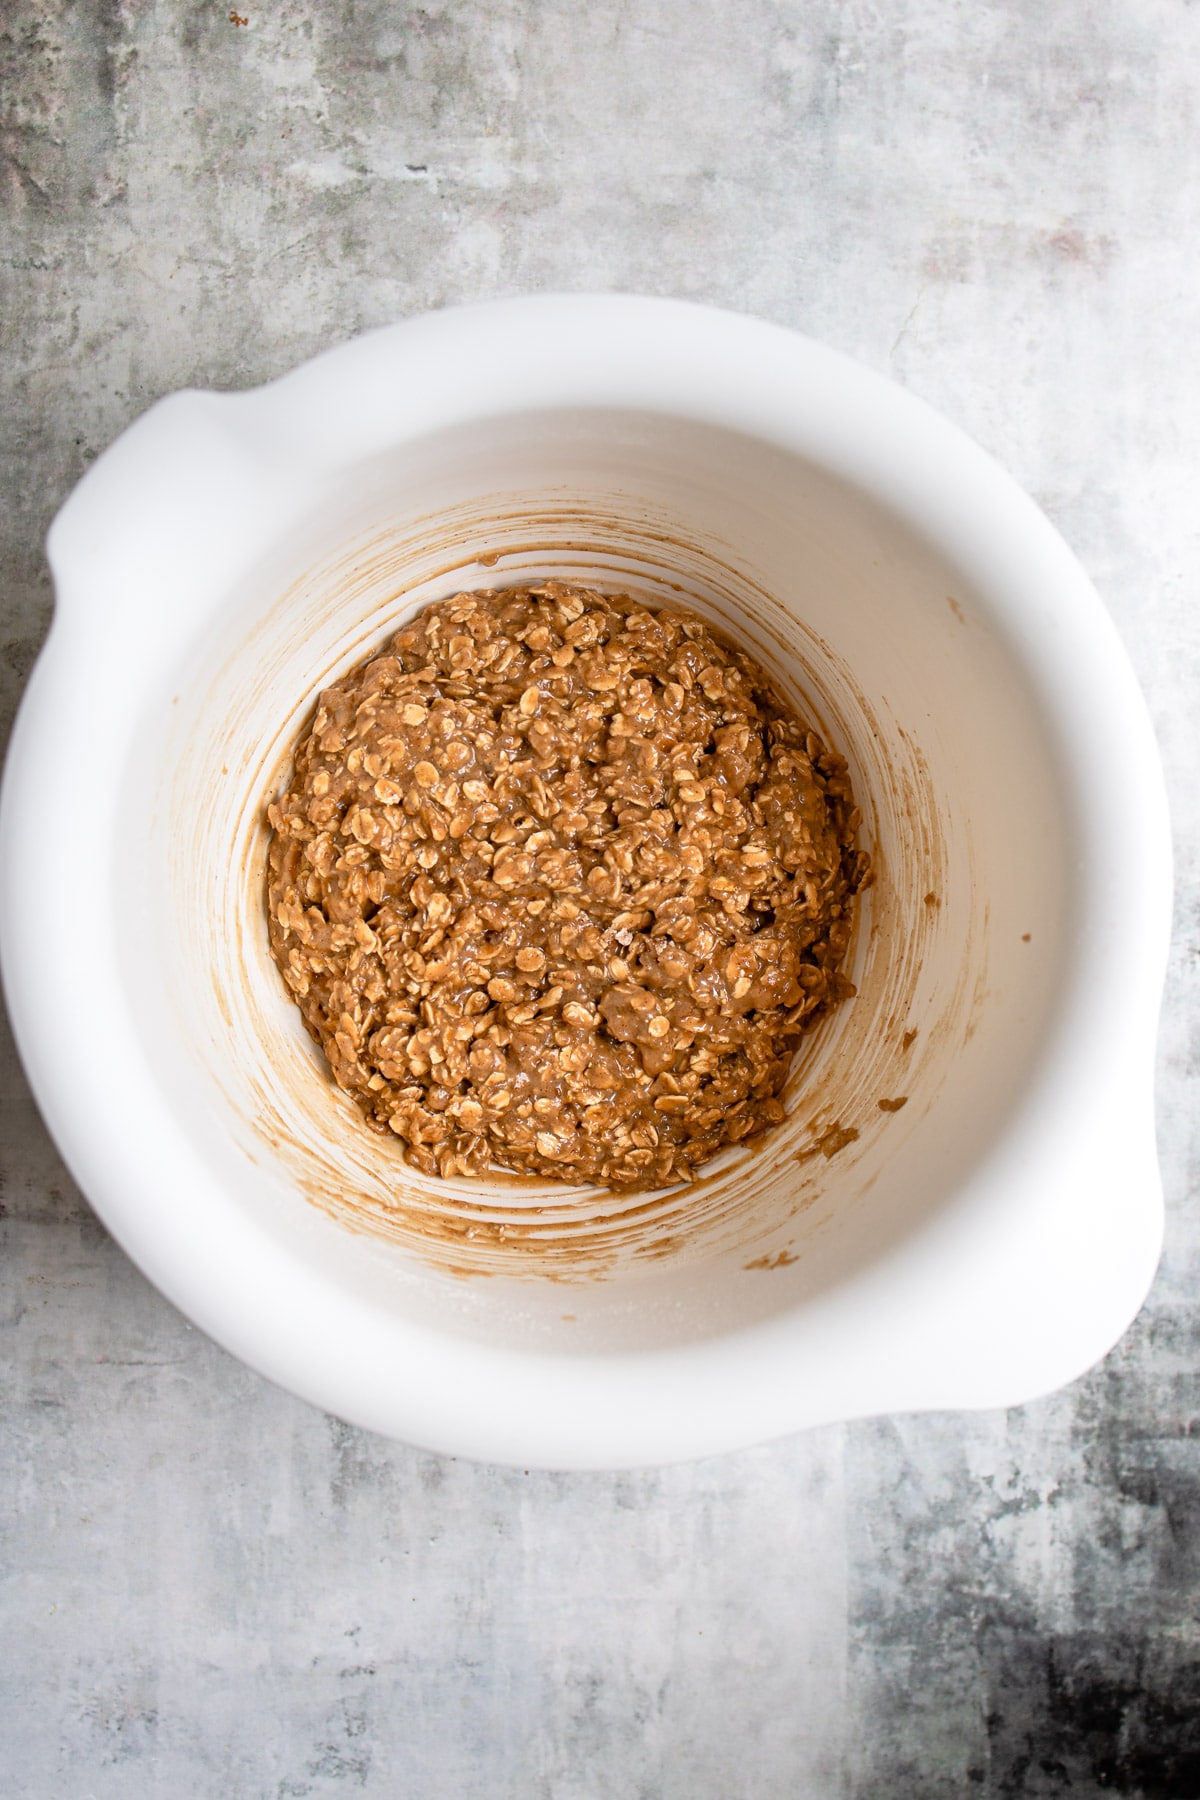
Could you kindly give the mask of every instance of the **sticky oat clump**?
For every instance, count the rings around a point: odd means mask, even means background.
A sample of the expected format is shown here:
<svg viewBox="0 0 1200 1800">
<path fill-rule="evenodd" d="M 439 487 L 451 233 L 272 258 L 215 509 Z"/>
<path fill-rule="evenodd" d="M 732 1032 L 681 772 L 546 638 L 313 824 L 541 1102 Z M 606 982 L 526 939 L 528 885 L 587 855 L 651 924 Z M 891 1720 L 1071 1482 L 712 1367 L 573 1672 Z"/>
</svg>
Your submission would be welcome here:
<svg viewBox="0 0 1200 1800">
<path fill-rule="evenodd" d="M 425 608 L 387 646 L 322 693 L 286 790 L 269 807 L 268 913 L 272 954 L 334 1076 L 375 1131 L 395 1133 L 411 1162 L 428 1174 L 479 1176 L 490 1167 L 628 1190 L 686 1181 L 724 1145 L 749 1139 L 783 1118 L 781 1091 L 800 1035 L 853 989 L 841 972 L 855 895 L 869 877 L 845 763 L 793 714 L 758 666 L 694 614 L 550 581 L 534 587 L 460 594 Z"/>
</svg>

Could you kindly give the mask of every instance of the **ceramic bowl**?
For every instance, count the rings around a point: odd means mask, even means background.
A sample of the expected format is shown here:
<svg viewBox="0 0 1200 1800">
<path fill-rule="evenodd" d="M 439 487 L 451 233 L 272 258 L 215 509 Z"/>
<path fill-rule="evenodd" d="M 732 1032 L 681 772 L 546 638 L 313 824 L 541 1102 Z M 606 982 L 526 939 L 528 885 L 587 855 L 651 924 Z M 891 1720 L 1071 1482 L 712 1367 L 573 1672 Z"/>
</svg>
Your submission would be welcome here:
<svg viewBox="0 0 1200 1800">
<path fill-rule="evenodd" d="M 1162 1222 L 1152 1116 L 1152 1051 L 1167 939 L 1170 872 L 1163 784 L 1146 711 L 1114 629 L 1080 567 L 1033 503 L 961 432 L 886 380 L 791 332 L 702 307 L 634 298 L 569 296 L 508 301 L 425 316 L 360 338 L 253 392 L 177 394 L 153 407 L 89 470 L 49 533 L 57 612 L 12 738 L 0 823 L 0 940 L 8 998 L 26 1071 L 62 1155 L 105 1223 L 148 1276 L 210 1335 L 282 1385 L 349 1420 L 445 1453 L 559 1467 L 637 1465 L 726 1450 L 809 1425 L 891 1410 L 1007 1406 L 1069 1381 L 1109 1349 L 1137 1311 L 1155 1268 Z M 862 904 L 851 960 L 858 991 L 802 1048 L 787 1089 L 788 1120 L 758 1146 L 726 1152 L 693 1189 L 633 1197 L 507 1181 L 430 1181 L 372 1135 L 329 1080 L 268 955 L 263 895 L 264 809 L 317 693 L 431 597 L 550 574 L 696 607 L 754 652 L 849 760 L 877 878 Z"/>
</svg>

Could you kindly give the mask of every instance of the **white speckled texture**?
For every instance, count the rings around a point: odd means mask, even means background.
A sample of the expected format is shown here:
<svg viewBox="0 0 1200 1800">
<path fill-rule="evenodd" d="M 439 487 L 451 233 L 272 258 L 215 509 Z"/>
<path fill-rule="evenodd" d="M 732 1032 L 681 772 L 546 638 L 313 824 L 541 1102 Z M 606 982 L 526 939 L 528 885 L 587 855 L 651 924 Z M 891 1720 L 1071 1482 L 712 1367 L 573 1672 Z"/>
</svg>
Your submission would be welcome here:
<svg viewBox="0 0 1200 1800">
<path fill-rule="evenodd" d="M 1175 0 L 965 6 L 953 0 L 623 0 L 239 5 L 182 0 L 9 0 L 0 15 L 2 98 L 0 668 L 7 717 L 50 617 L 41 541 L 47 521 L 89 459 L 154 398 L 176 387 L 254 384 L 360 328 L 458 299 L 552 287 L 624 288 L 702 298 L 798 326 L 892 373 L 979 437 L 1040 500 L 1084 560 L 1117 620 L 1149 696 L 1171 782 L 1179 855 L 1179 927 L 1162 1032 L 1159 1129 L 1170 1213 L 1165 1261 L 1143 1318 L 1103 1366 L 1066 1393 L 1009 1414 L 880 1421 L 658 1475 L 557 1477 L 446 1463 L 339 1426 L 253 1377 L 188 1327 L 110 1244 L 60 1166 L 6 1048 L 3 1079 L 0 1505 L 0 1792 L 17 1800 L 283 1800 L 283 1796 L 516 1800 L 855 1800 L 1115 1794 L 1157 1800 L 1200 1794 L 1200 1211 L 1196 1198 L 1200 990 L 1200 626 L 1200 367 L 1195 296 L 1200 289 L 1200 7 Z"/>
</svg>

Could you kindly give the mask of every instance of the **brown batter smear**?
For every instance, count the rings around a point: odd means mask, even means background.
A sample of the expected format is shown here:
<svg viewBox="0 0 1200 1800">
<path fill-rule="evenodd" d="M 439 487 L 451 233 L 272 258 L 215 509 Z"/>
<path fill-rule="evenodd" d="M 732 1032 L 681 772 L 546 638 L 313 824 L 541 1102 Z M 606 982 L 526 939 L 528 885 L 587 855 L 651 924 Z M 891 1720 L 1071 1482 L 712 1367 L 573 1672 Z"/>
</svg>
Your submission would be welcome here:
<svg viewBox="0 0 1200 1800">
<path fill-rule="evenodd" d="M 314 719 L 296 747 L 290 786 L 271 806 L 268 904 L 271 951 L 333 1075 L 376 1131 L 395 1133 L 413 1164 L 429 1174 L 482 1176 L 489 1167 L 622 1189 L 660 1187 L 688 1179 L 724 1145 L 750 1139 L 784 1117 L 780 1094 L 800 1035 L 855 989 L 839 970 L 850 937 L 853 895 L 870 879 L 845 763 L 793 714 L 758 665 L 695 616 L 548 580 L 539 586 L 461 594 L 428 607 L 376 654 L 320 695 Z"/>
</svg>

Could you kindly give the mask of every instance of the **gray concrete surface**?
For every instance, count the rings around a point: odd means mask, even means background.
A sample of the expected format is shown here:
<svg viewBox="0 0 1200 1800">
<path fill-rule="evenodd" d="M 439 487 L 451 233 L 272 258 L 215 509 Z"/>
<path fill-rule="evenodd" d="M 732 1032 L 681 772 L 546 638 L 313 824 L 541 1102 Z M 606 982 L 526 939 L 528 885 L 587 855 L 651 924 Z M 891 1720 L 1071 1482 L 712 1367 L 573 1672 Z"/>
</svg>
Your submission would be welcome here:
<svg viewBox="0 0 1200 1800">
<path fill-rule="evenodd" d="M 619 288 L 700 297 L 801 327 L 893 374 L 980 437 L 1037 496 L 1093 572 L 1146 686 L 1170 775 L 1179 847 L 1179 926 L 1162 1029 L 1159 1120 L 1170 1215 L 1165 1262 L 1146 1312 L 1107 1363 L 1065 1393 L 1005 1415 L 880 1420 L 666 1473 L 566 1478 L 445 1462 L 350 1430 L 264 1384 L 191 1330 L 106 1239 L 47 1140 L 9 1047 L 3 1059 L 0 1795 L 22 1800 L 232 1800 L 236 1796 L 442 1800 L 852 1800 L 1115 1794 L 1153 1800 L 1200 1795 L 1200 1208 L 1197 1203 L 1200 772 L 1200 319 L 1200 7 L 1183 0 L 588 0 L 307 1 L 7 0 L 0 9 L 4 175 L 0 669 L 7 718 L 50 618 L 41 536 L 87 461 L 151 401 L 171 388 L 253 384 L 361 328 L 463 298 L 550 288 Z"/>
</svg>

